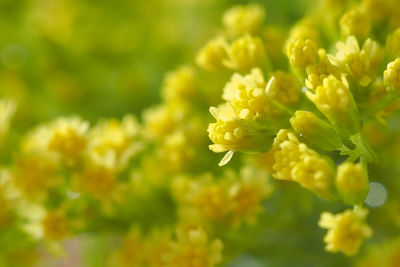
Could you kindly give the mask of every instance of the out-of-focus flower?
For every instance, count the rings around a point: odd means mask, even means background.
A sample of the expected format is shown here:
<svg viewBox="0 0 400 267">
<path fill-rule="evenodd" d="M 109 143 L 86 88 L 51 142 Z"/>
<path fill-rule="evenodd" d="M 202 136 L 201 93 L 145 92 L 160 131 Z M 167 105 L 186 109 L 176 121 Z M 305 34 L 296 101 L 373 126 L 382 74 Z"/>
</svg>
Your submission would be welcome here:
<svg viewBox="0 0 400 267">
<path fill-rule="evenodd" d="M 346 210 L 345 212 L 334 215 L 328 212 L 322 213 L 319 223 L 319 226 L 328 230 L 328 233 L 324 236 L 324 241 L 326 244 L 326 250 L 333 252 L 342 252 L 348 256 L 352 256 L 356 254 L 364 240 L 372 236 L 372 230 L 365 222 L 368 211 L 364 209 L 356 209 L 354 210 Z"/>
</svg>

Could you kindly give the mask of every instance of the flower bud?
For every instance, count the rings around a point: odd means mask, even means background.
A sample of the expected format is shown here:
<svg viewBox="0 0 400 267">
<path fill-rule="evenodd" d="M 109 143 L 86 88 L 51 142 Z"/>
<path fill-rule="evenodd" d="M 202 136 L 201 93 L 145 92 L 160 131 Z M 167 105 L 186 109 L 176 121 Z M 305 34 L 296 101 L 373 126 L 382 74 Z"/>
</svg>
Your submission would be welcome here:
<svg viewBox="0 0 400 267">
<path fill-rule="evenodd" d="M 315 145 L 320 148 L 327 151 L 332 151 L 337 149 L 341 147 L 342 145 L 341 139 L 334 129 L 325 121 L 317 117 L 314 113 L 306 111 L 296 111 L 295 116 L 290 119 L 291 124 L 293 129 L 309 143 Z"/>
<path fill-rule="evenodd" d="M 335 184 L 338 192 L 344 203 L 351 205 L 355 205 L 360 204 L 364 201 L 367 195 L 369 190 L 368 177 L 366 172 L 363 167 L 360 163 L 356 164 L 346 162 L 341 164 L 338 168 L 337 173 L 335 180 Z"/>
</svg>

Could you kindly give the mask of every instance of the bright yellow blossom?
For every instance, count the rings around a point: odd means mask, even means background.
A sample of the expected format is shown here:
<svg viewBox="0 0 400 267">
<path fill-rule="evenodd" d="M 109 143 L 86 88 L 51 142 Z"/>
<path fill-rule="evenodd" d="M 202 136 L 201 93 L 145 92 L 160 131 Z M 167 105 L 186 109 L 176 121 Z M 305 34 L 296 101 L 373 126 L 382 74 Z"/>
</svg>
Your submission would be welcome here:
<svg viewBox="0 0 400 267">
<path fill-rule="evenodd" d="M 341 17 L 340 22 L 340 26 L 342 34 L 346 36 L 352 35 L 360 37 L 366 37 L 368 34 L 371 28 L 371 24 L 370 20 L 369 15 L 362 11 L 358 9 L 354 9 L 346 13 Z"/>
<path fill-rule="evenodd" d="M 222 20 L 223 24 L 229 33 L 235 36 L 239 36 L 248 33 L 252 34 L 257 32 L 261 27 L 264 21 L 265 17 L 265 11 L 263 7 L 259 5 L 255 4 L 248 4 L 250 5 L 242 6 L 238 5 L 231 8 L 226 11 L 223 15 Z"/>
<path fill-rule="evenodd" d="M 252 68 L 259 66 L 265 63 L 266 59 L 266 50 L 263 41 L 258 37 L 254 37 L 248 34 L 247 34 L 235 40 L 227 49 L 227 59 L 224 60 L 223 63 L 226 67 L 231 69 L 238 70 L 248 71 Z"/>
<path fill-rule="evenodd" d="M 221 253 L 223 246 L 222 242 L 218 239 L 212 241 L 208 240 L 209 238 L 206 232 L 202 228 L 186 231 L 178 231 L 177 236 L 178 236 L 177 241 L 172 243 L 172 250 L 169 256 L 169 266 L 184 267 L 212 267 L 221 261 Z"/>
<path fill-rule="evenodd" d="M 364 209 L 356 209 L 354 210 L 346 210 L 345 212 L 334 215 L 328 212 L 322 213 L 319 223 L 319 226 L 328 230 L 328 233 L 324 236 L 324 241 L 326 244 L 326 250 L 332 252 L 342 252 L 348 256 L 354 256 L 358 251 L 364 240 L 372 236 L 372 229 L 364 222 L 368 212 Z"/>
<path fill-rule="evenodd" d="M 195 70 L 188 66 L 182 66 L 176 70 L 168 73 L 166 75 L 163 82 L 162 93 L 163 97 L 168 101 L 170 100 L 181 99 L 185 100 L 194 97 L 196 90 L 196 85 Z"/>
<path fill-rule="evenodd" d="M 388 87 L 388 91 L 393 92 L 397 95 L 400 91 L 400 58 L 395 59 L 397 60 L 391 62 L 387 65 L 387 69 L 384 72 L 384 82 Z"/>
<path fill-rule="evenodd" d="M 343 163 L 338 166 L 337 174 L 335 180 L 335 184 L 338 192 L 342 199 L 345 203 L 354 205 L 362 203 L 365 199 L 369 190 L 368 177 L 366 172 L 363 167 L 360 163 L 356 164 L 352 163 Z"/>
<path fill-rule="evenodd" d="M 294 75 L 282 71 L 278 71 L 273 73 L 271 78 L 268 83 L 266 87 L 266 95 L 270 98 L 278 102 L 283 105 L 292 105 L 296 104 L 299 98 L 300 91 L 300 87 L 296 78 Z"/>
<path fill-rule="evenodd" d="M 351 135 L 356 133 L 360 130 L 361 124 L 361 120 L 359 116 L 359 111 L 352 94 L 350 91 L 348 83 L 344 77 L 340 80 L 331 75 L 323 80 L 323 84 L 316 89 L 314 93 L 310 91 L 305 92 L 307 96 L 328 119 L 337 130 L 343 135 Z"/>
<path fill-rule="evenodd" d="M 382 49 L 377 42 L 370 39 L 367 39 L 364 43 L 361 49 L 360 48 L 357 39 L 353 36 L 348 36 L 345 43 L 339 42 L 336 44 L 337 52 L 335 56 L 327 55 L 331 63 L 340 68 L 340 70 L 350 75 L 350 77 L 360 84 L 362 86 L 368 86 L 376 76 L 376 71 L 382 59 L 383 53 Z"/>
<path fill-rule="evenodd" d="M 287 55 L 292 66 L 298 68 L 304 68 L 308 65 L 316 62 L 318 55 L 318 48 L 317 44 L 313 41 L 309 39 L 304 40 L 302 39 L 298 39 L 293 41 L 288 44 L 287 51 Z"/>
<path fill-rule="evenodd" d="M 197 55 L 195 60 L 198 65 L 203 68 L 209 71 L 215 71 L 221 69 L 223 66 L 222 62 L 226 56 L 226 48 L 228 45 L 226 41 L 223 37 L 218 37 L 206 43 L 206 45 L 201 48 Z"/>
</svg>

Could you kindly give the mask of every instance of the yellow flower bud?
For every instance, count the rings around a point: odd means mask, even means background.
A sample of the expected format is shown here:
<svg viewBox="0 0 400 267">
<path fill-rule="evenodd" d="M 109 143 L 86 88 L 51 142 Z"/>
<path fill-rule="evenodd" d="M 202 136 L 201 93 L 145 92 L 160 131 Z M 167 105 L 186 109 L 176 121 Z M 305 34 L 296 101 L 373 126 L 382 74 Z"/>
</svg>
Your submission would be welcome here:
<svg viewBox="0 0 400 267">
<path fill-rule="evenodd" d="M 294 75 L 286 73 L 282 71 L 278 71 L 271 75 L 273 76 L 268 83 L 266 89 L 266 94 L 269 98 L 274 100 L 278 102 L 283 105 L 291 105 L 296 104 L 299 98 L 300 91 L 300 87 L 298 83 L 297 79 Z"/>
<path fill-rule="evenodd" d="M 346 36 L 353 35 L 361 37 L 363 37 L 367 36 L 370 31 L 371 27 L 371 23 L 368 15 L 362 11 L 357 9 L 348 12 L 343 15 L 340 20 L 340 26 L 342 34 Z"/>
<path fill-rule="evenodd" d="M 388 51 L 390 55 L 396 57 L 400 57 L 400 28 L 398 28 L 391 34 L 387 37 L 386 44 L 386 51 Z"/>
<path fill-rule="evenodd" d="M 364 42 L 361 51 L 357 39 L 353 36 L 347 36 L 346 43 L 340 42 L 336 43 L 337 51 L 336 56 L 328 55 L 330 62 L 334 65 L 340 68 L 341 71 L 349 74 L 351 78 L 352 78 L 362 86 L 367 86 L 375 78 L 377 69 L 382 59 L 383 51 L 377 42 L 368 39 Z"/>
<path fill-rule="evenodd" d="M 215 71 L 221 69 L 223 66 L 222 61 L 226 56 L 226 52 L 225 50 L 227 46 L 226 40 L 220 37 L 210 41 L 204 46 L 200 50 L 197 55 L 195 60 L 197 65 L 209 71 Z"/>
<path fill-rule="evenodd" d="M 352 205 L 361 204 L 365 199 L 369 190 L 368 177 L 366 172 L 363 167 L 360 163 L 356 164 L 346 162 L 339 165 L 336 176 L 335 181 L 336 188 L 340 196 L 345 203 Z"/>
<path fill-rule="evenodd" d="M 317 117 L 314 113 L 306 111 L 296 111 L 295 116 L 290 119 L 290 122 L 294 130 L 309 143 L 328 151 L 332 151 L 337 149 L 341 147 L 342 145 L 341 139 L 334 129 L 325 121 Z"/>
<path fill-rule="evenodd" d="M 335 76 L 331 75 L 323 80 L 323 85 L 319 86 L 314 93 L 307 91 L 306 95 L 328 119 L 334 127 L 341 135 L 348 136 L 359 132 L 361 125 L 361 121 L 358 109 L 351 93 L 349 89 L 347 81 L 343 77 L 342 80 L 338 80 Z"/>
<path fill-rule="evenodd" d="M 222 62 L 228 68 L 238 70 L 248 70 L 261 64 L 265 62 L 266 58 L 266 50 L 263 41 L 258 37 L 254 37 L 247 34 L 235 40 L 228 48 L 227 51 L 227 57 L 229 57 Z"/>
<path fill-rule="evenodd" d="M 397 58 L 396 60 L 389 63 L 386 70 L 384 72 L 384 82 L 388 87 L 388 91 L 393 92 L 396 94 L 400 93 L 400 58 Z"/>
<path fill-rule="evenodd" d="M 223 24 L 229 33 L 234 36 L 238 36 L 242 35 L 246 33 L 254 33 L 258 31 L 262 25 L 264 21 L 265 17 L 265 11 L 262 6 L 255 4 L 250 4 L 245 6 L 235 6 L 227 10 L 223 15 L 222 20 Z"/>
<path fill-rule="evenodd" d="M 338 68 L 330 63 L 327 57 L 327 55 L 325 49 L 319 49 L 318 52 L 318 61 L 317 63 L 308 65 L 306 68 L 307 80 L 306 78 L 305 84 L 309 90 L 315 90 L 318 86 L 322 85 L 322 83 L 323 79 L 327 77 L 331 74 L 337 76 L 335 77 L 340 77 L 340 72 Z"/>
<path fill-rule="evenodd" d="M 162 93 L 163 97 L 167 100 L 182 99 L 186 99 L 190 98 L 194 96 L 196 92 L 196 82 L 194 69 L 187 66 L 183 66 L 174 71 L 167 73 L 167 74 L 163 82 Z"/>
<path fill-rule="evenodd" d="M 264 120 L 277 119 L 283 114 L 283 110 L 273 103 L 266 93 L 264 89 L 266 85 L 262 71 L 257 68 L 253 68 L 250 73 L 244 76 L 237 73 L 233 74 L 230 81 L 225 85 L 223 96 L 224 100 L 229 101 L 235 109 L 241 119 L 250 120 Z"/>
<path fill-rule="evenodd" d="M 371 228 L 364 222 L 368 212 L 364 209 L 357 209 L 355 210 L 346 210 L 345 212 L 334 215 L 334 214 L 327 212 L 322 213 L 319 223 L 320 227 L 328 230 L 328 232 L 323 239 L 326 244 L 325 250 L 332 252 L 341 252 L 348 256 L 354 256 L 358 251 L 364 240 L 371 237 L 373 232 Z"/>
<path fill-rule="evenodd" d="M 305 40 L 301 39 L 297 39 L 296 41 L 290 42 L 287 48 L 287 55 L 290 61 L 290 64 L 294 67 L 305 68 L 307 65 L 315 63 L 317 59 L 318 55 L 318 48 L 317 44 L 313 41 L 309 39 Z"/>
<path fill-rule="evenodd" d="M 336 197 L 333 184 L 334 179 L 335 171 L 333 164 L 323 157 L 314 151 L 308 150 L 303 156 L 299 162 L 297 162 L 291 173 L 293 180 L 297 182 L 302 186 L 312 191 L 321 197 L 327 199 L 334 200 Z"/>
<path fill-rule="evenodd" d="M 217 121 L 216 123 L 209 124 L 208 130 L 209 137 L 214 144 L 209 146 L 209 149 L 217 153 L 227 151 L 258 152 L 265 152 L 269 150 L 272 144 L 274 133 L 267 124 L 244 120 L 239 118 L 231 105 L 227 103 L 219 106 L 218 108 L 213 107 L 209 108 L 211 113 Z M 225 160 L 219 164 L 225 164 L 229 159 Z"/>
</svg>

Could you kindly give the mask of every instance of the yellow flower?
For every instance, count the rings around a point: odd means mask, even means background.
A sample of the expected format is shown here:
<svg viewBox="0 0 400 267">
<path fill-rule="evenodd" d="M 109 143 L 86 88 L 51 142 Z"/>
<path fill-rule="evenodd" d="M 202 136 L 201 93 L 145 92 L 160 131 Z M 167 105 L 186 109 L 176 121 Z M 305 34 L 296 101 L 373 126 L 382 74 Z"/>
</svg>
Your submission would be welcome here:
<svg viewBox="0 0 400 267">
<path fill-rule="evenodd" d="M 400 58 L 397 58 L 397 59 L 391 62 L 387 65 L 387 69 L 384 72 L 384 82 L 388 87 L 388 91 L 393 92 L 397 95 L 400 91 Z"/>
<path fill-rule="evenodd" d="M 268 83 L 266 87 L 266 94 L 269 98 L 274 100 L 285 106 L 288 105 L 292 105 L 297 103 L 299 98 L 300 89 L 300 85 L 298 83 L 297 78 L 293 75 L 282 71 L 278 71 L 273 73 L 271 78 Z"/>
<path fill-rule="evenodd" d="M 357 209 L 353 210 L 346 210 L 345 212 L 334 215 L 328 212 L 322 213 L 319 223 L 319 226 L 329 231 L 324 237 L 324 241 L 326 244 L 326 250 L 332 252 L 342 252 L 348 256 L 354 256 L 358 251 L 364 240 L 372 236 L 372 229 L 364 222 L 368 212 L 364 209 Z"/>
<path fill-rule="evenodd" d="M 314 64 L 307 65 L 306 69 L 307 79 L 305 80 L 305 84 L 309 90 L 315 90 L 318 86 L 322 85 L 322 80 L 332 74 L 336 76 L 336 77 L 340 77 L 340 73 L 338 68 L 330 63 L 327 57 L 326 51 L 323 49 L 319 49 L 318 52 L 318 61 Z"/>
<path fill-rule="evenodd" d="M 43 228 L 44 236 L 46 239 L 55 240 L 60 240 L 65 238 L 70 235 L 69 224 L 65 215 L 62 211 L 47 211 L 45 216 L 42 220 L 41 223 Z"/>
<path fill-rule="evenodd" d="M 206 43 L 206 45 L 201 48 L 197 55 L 195 60 L 196 64 L 205 69 L 209 71 L 215 71 L 221 69 L 223 66 L 222 62 L 226 55 L 226 48 L 228 45 L 225 39 L 221 37 L 218 37 Z"/>
<path fill-rule="evenodd" d="M 363 167 L 360 163 L 356 164 L 352 163 L 343 163 L 338 167 L 337 174 L 335 180 L 335 184 L 338 192 L 344 202 L 347 204 L 355 205 L 356 204 L 361 204 L 365 199 L 369 190 L 368 177 L 366 172 Z"/>
<path fill-rule="evenodd" d="M 308 149 L 307 151 L 296 164 L 292 170 L 291 174 L 293 181 L 297 182 L 302 186 L 306 188 L 320 196 L 324 198 L 332 200 L 336 199 L 336 195 L 334 191 L 333 181 L 334 183 L 335 170 L 332 163 L 314 151 Z"/>
<path fill-rule="evenodd" d="M 391 11 L 391 7 L 390 1 L 392 0 L 363 0 L 362 3 L 362 9 L 365 10 L 370 17 L 377 21 L 382 21 L 388 17 L 390 15 Z"/>
<path fill-rule="evenodd" d="M 177 131 L 167 136 L 164 141 L 160 146 L 159 151 L 158 149 L 158 154 L 165 166 L 167 170 L 174 172 L 178 172 L 183 170 L 186 167 L 189 160 L 193 158 L 194 154 L 193 148 L 188 142 L 187 138 L 182 131 Z"/>
<path fill-rule="evenodd" d="M 178 237 L 177 241 L 172 243 L 172 251 L 170 255 L 169 266 L 182 267 L 212 267 L 221 261 L 221 253 L 223 246 L 222 242 L 218 239 L 211 241 L 208 240 L 208 234 L 201 228 L 190 230 L 185 232 L 183 231 L 178 231 L 177 235 Z"/>
<path fill-rule="evenodd" d="M 58 177 L 55 175 L 58 165 L 54 158 L 49 156 L 37 154 L 30 154 L 32 155 L 23 156 L 16 158 L 16 169 L 13 174 L 12 178 L 17 188 L 25 197 L 42 198 L 46 195 L 49 189 L 57 186 L 59 181 Z"/>
<path fill-rule="evenodd" d="M 218 108 L 213 107 L 209 108 L 211 113 L 217 121 L 216 123 L 210 123 L 208 129 L 209 137 L 214 144 L 209 146 L 211 150 L 217 153 L 221 152 L 230 151 L 219 164 L 221 165 L 226 164 L 230 159 L 234 151 L 251 152 L 265 152 L 269 150 L 271 146 L 273 137 L 273 132 L 268 124 L 244 120 L 239 118 L 236 114 L 236 112 L 232 106 L 228 103 L 219 106 Z"/>
<path fill-rule="evenodd" d="M 317 44 L 313 41 L 309 39 L 304 40 L 302 39 L 297 39 L 297 40 L 290 42 L 287 47 L 287 55 L 292 66 L 298 68 L 305 68 L 308 64 L 313 64 L 317 61 L 318 53 L 318 48 Z"/>
<path fill-rule="evenodd" d="M 235 36 L 239 36 L 248 33 L 256 33 L 261 27 L 264 21 L 265 17 L 265 11 L 263 7 L 259 5 L 255 4 L 250 4 L 245 6 L 238 5 L 231 8 L 226 11 L 223 15 L 222 20 L 223 24 L 229 33 Z"/>
<path fill-rule="evenodd" d="M 22 143 L 22 149 L 24 153 L 44 153 L 62 159 L 67 165 L 74 164 L 80 157 L 85 150 L 87 145 L 87 134 L 89 127 L 89 123 L 80 119 L 79 117 L 69 117 L 65 118 L 61 117 L 50 123 L 39 127 L 29 134 Z"/>
<path fill-rule="evenodd" d="M 144 256 L 145 251 L 143 241 L 140 232 L 137 228 L 132 228 L 123 238 L 120 247 L 115 250 L 111 253 L 111 257 L 109 258 L 109 262 L 110 266 L 127 267 L 139 267 L 143 266 Z"/>
<path fill-rule="evenodd" d="M 241 219 L 245 219 L 251 223 L 255 223 L 256 219 L 256 215 L 262 211 L 262 201 L 272 194 L 273 189 L 268 182 L 268 173 L 250 166 L 245 166 L 240 171 L 239 176 L 239 180 L 231 185 L 229 191 L 229 202 L 232 206 L 233 219 L 233 223 L 237 223 Z"/>
<path fill-rule="evenodd" d="M 331 75 L 323 80 L 323 84 L 316 89 L 314 93 L 309 91 L 305 92 L 307 96 L 328 119 L 335 128 L 343 135 L 348 136 L 359 132 L 361 125 L 361 120 L 359 114 L 358 108 L 355 102 L 352 94 L 349 89 L 349 86 L 346 79 L 342 76 L 342 80 L 338 80 L 335 76 Z"/>
<path fill-rule="evenodd" d="M 258 37 L 254 37 L 246 33 L 245 35 L 235 40 L 227 49 L 227 59 L 224 60 L 223 63 L 227 68 L 246 71 L 250 69 L 258 66 L 266 62 L 266 50 L 263 41 Z"/>
<path fill-rule="evenodd" d="M 309 39 L 316 43 L 316 44 L 320 44 L 320 34 L 318 28 L 318 24 L 320 23 L 311 16 L 303 19 L 298 22 L 291 28 L 288 39 L 287 39 L 285 48 L 287 48 L 288 44 L 292 42 L 295 42 L 300 39 L 305 40 Z"/>
<path fill-rule="evenodd" d="M 291 132 L 285 129 L 281 129 L 274 140 L 273 147 L 274 153 L 273 178 L 281 180 L 292 180 L 292 171 L 295 166 L 301 159 L 303 155 L 308 149 L 306 145 L 302 143 L 300 143 L 296 136 Z"/>
<path fill-rule="evenodd" d="M 290 122 L 293 129 L 309 143 L 314 144 L 319 147 L 325 150 L 330 151 L 336 150 L 342 146 L 342 143 L 340 138 L 333 128 L 329 124 L 323 120 L 319 118 L 312 112 L 297 110 L 295 116 L 290 119 Z"/>
<path fill-rule="evenodd" d="M 354 9 L 349 11 L 342 16 L 340 20 L 340 26 L 342 34 L 346 36 L 352 35 L 360 37 L 366 37 L 369 33 L 371 28 L 371 24 L 369 15 L 362 11 L 358 9 Z"/>
<path fill-rule="evenodd" d="M 129 160 L 141 149 L 142 145 L 139 139 L 140 126 L 136 118 L 132 115 L 125 115 L 121 121 L 114 119 L 110 119 L 99 123 L 90 130 L 88 134 L 88 154 L 94 161 L 101 162 L 107 161 L 110 157 L 114 161 L 116 166 L 119 168 L 125 167 Z"/>
<path fill-rule="evenodd" d="M 81 172 L 77 174 L 73 177 L 74 181 L 74 186 L 76 190 L 82 192 L 86 192 L 90 195 L 95 198 L 107 198 L 112 193 L 115 188 L 117 181 L 117 176 L 113 167 L 108 166 L 95 163 L 89 162 Z"/>
<path fill-rule="evenodd" d="M 328 58 L 332 64 L 340 68 L 340 70 L 346 73 L 362 86 L 366 86 L 370 84 L 375 77 L 377 69 L 382 59 L 383 51 L 377 42 L 368 39 L 364 42 L 361 51 L 357 39 L 353 36 L 347 36 L 346 43 L 340 42 L 336 43 L 337 51 L 336 56 L 328 55 Z"/>
<path fill-rule="evenodd" d="M 162 89 L 162 94 L 165 100 L 168 101 L 178 99 L 183 99 L 183 100 L 192 98 L 196 92 L 196 81 L 195 72 L 193 68 L 187 66 L 183 66 L 172 72 L 167 73 L 164 79 Z"/>
<path fill-rule="evenodd" d="M 275 161 L 273 167 L 274 172 L 272 176 L 277 179 L 282 180 L 286 180 L 298 182 L 302 186 L 314 192 L 320 196 L 327 199 L 335 199 L 336 197 L 334 193 L 333 183 L 335 172 L 333 164 L 313 150 L 307 147 L 307 145 L 299 142 L 296 136 L 291 132 L 283 128 L 277 135 L 274 141 L 273 150 L 275 151 L 274 156 Z"/>
<path fill-rule="evenodd" d="M 223 97 L 226 101 L 230 102 L 238 114 L 238 117 L 245 120 L 268 120 L 271 118 L 278 118 L 283 112 L 272 102 L 271 102 L 264 89 L 266 85 L 262 71 L 255 67 L 250 73 L 244 76 L 237 73 L 233 74 L 230 81 L 226 85 L 224 89 Z M 275 96 L 277 95 L 276 88 L 273 88 L 270 93 Z"/>
<path fill-rule="evenodd" d="M 400 28 L 397 28 L 392 34 L 388 35 L 386 42 L 386 51 L 392 56 L 396 57 L 400 57 Z"/>
<path fill-rule="evenodd" d="M 188 113 L 188 109 L 187 105 L 183 102 L 179 101 L 172 101 L 174 102 L 165 103 L 158 106 L 152 107 L 148 109 L 143 112 L 144 128 L 146 135 L 153 138 L 163 138 L 167 135 L 175 131 L 181 121 L 182 121 L 186 118 Z"/>
</svg>

